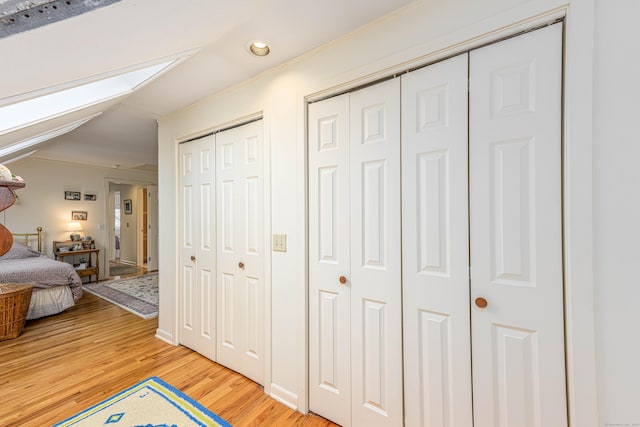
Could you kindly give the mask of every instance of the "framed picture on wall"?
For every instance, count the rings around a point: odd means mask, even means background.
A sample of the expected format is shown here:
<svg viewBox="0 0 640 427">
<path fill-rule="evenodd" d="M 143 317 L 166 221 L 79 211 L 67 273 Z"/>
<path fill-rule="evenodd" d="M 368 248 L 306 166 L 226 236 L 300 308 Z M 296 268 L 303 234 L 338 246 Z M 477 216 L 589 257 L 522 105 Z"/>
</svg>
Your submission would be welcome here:
<svg viewBox="0 0 640 427">
<path fill-rule="evenodd" d="M 130 199 L 125 199 L 124 202 L 124 213 L 127 214 L 132 214 L 132 200 Z"/>
<path fill-rule="evenodd" d="M 80 196 L 80 192 L 72 191 L 66 191 L 64 192 L 65 196 L 65 200 L 81 200 Z"/>
<path fill-rule="evenodd" d="M 72 211 L 71 219 L 74 221 L 86 221 L 88 216 L 88 215 L 87 211 Z"/>
<path fill-rule="evenodd" d="M 96 194 L 93 194 L 85 193 L 84 198 L 85 201 L 96 201 Z"/>
</svg>

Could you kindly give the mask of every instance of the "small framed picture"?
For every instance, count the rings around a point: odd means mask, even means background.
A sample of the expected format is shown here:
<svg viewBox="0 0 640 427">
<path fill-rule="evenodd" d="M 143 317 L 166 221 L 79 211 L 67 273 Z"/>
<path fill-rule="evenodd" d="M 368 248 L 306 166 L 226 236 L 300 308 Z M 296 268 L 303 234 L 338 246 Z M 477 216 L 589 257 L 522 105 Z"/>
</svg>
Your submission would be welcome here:
<svg viewBox="0 0 640 427">
<path fill-rule="evenodd" d="M 88 214 L 87 211 L 72 211 L 71 218 L 74 221 L 86 221 L 87 219 Z"/>
<path fill-rule="evenodd" d="M 81 200 L 80 194 L 82 193 L 75 191 L 65 191 L 64 194 L 65 200 L 77 200 L 77 201 Z"/>
<path fill-rule="evenodd" d="M 125 199 L 124 202 L 124 213 L 127 214 L 132 214 L 132 200 L 130 199 Z"/>
<path fill-rule="evenodd" d="M 85 201 L 96 201 L 96 194 L 91 194 L 85 193 L 84 198 Z"/>
</svg>

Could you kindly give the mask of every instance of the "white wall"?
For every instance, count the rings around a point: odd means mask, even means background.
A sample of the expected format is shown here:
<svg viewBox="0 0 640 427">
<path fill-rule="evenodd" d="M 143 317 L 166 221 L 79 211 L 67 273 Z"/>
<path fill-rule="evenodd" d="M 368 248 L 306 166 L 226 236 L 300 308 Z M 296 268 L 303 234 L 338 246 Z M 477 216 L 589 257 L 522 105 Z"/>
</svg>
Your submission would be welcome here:
<svg viewBox="0 0 640 427">
<path fill-rule="evenodd" d="M 36 226 L 42 226 L 44 230 L 43 251 L 53 258 L 52 244 L 53 240 L 68 240 L 67 224 L 71 221 L 71 210 L 88 211 L 88 220 L 81 222 L 84 230 L 82 234 L 92 236 L 96 242 L 96 246 L 100 250 L 100 276 L 104 277 L 105 270 L 103 267 L 108 259 L 107 246 L 107 223 L 108 186 L 106 178 L 153 183 L 157 182 L 157 176 L 151 173 L 91 166 L 30 158 L 26 158 L 8 165 L 12 172 L 23 177 L 26 183 L 26 187 L 18 191 L 19 198 L 16 204 L 0 214 L 0 219 L 9 230 L 16 233 L 35 232 Z M 64 199 L 64 191 L 81 191 L 82 201 L 69 201 Z M 96 194 L 96 201 L 84 201 L 84 193 Z"/>
<path fill-rule="evenodd" d="M 596 297 L 597 365 L 598 370 L 600 418 L 602 426 L 640 425 L 640 338 L 637 333 L 640 322 L 640 282 L 638 268 L 640 257 L 640 60 L 638 53 L 640 3 L 633 0 L 597 0 L 596 5 L 594 111 L 594 245 Z"/>
<path fill-rule="evenodd" d="M 175 241 L 177 237 L 177 142 L 203 133 L 248 115 L 263 111 L 265 119 L 265 140 L 271 146 L 271 232 L 287 234 L 288 253 L 272 252 L 271 297 L 272 308 L 271 329 L 271 383 L 265 385 L 265 390 L 294 408 L 306 409 L 306 210 L 305 98 L 347 89 L 384 76 L 449 55 L 478 43 L 517 31 L 509 26 L 527 28 L 532 24 L 523 22 L 556 11 L 565 3 L 553 0 L 488 0 L 481 2 L 469 0 L 451 1 L 421 1 L 370 26 L 309 54 L 289 64 L 161 119 L 159 129 L 160 241 L 160 262 L 163 266 L 160 278 L 160 311 L 158 337 L 176 343 L 176 308 L 177 258 Z"/>
</svg>

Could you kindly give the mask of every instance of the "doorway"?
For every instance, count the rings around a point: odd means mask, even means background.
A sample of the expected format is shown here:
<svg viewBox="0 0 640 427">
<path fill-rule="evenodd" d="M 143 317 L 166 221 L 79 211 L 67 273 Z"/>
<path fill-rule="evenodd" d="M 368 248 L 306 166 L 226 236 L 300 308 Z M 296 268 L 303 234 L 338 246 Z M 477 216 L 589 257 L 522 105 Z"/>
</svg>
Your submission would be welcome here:
<svg viewBox="0 0 640 427">
<path fill-rule="evenodd" d="M 118 278 L 143 274 L 157 270 L 157 186 L 147 183 L 127 182 L 111 180 L 107 180 L 108 192 L 107 224 L 108 230 L 108 251 L 109 257 L 107 265 L 106 276 L 112 278 Z"/>
</svg>

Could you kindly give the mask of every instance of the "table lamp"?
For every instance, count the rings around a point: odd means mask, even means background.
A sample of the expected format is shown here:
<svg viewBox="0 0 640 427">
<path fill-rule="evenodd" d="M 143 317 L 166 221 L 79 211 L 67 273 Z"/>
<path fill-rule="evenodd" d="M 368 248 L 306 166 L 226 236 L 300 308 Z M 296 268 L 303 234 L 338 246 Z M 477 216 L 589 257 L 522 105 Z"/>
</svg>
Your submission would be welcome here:
<svg viewBox="0 0 640 427">
<path fill-rule="evenodd" d="M 80 237 L 79 231 L 83 231 L 83 229 L 80 223 L 78 222 L 69 222 L 68 224 L 68 228 L 67 230 L 71 232 L 70 237 L 72 241 L 80 240 L 81 236 Z"/>
</svg>

